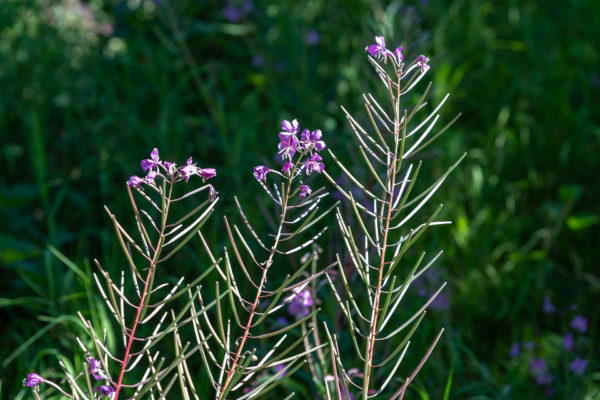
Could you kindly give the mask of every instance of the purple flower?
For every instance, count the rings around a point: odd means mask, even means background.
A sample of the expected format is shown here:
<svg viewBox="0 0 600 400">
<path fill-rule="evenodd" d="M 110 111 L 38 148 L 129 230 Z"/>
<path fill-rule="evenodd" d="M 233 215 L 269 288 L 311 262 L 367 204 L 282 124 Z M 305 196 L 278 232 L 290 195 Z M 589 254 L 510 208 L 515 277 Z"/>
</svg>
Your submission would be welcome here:
<svg viewBox="0 0 600 400">
<path fill-rule="evenodd" d="M 309 175 L 314 171 L 319 172 L 317 173 L 322 173 L 324 169 L 324 164 L 320 161 L 322 161 L 322 158 L 316 153 L 315 152 L 306 162 L 306 174 Z"/>
<path fill-rule="evenodd" d="M 579 358 L 575 358 L 569 365 L 569 368 L 575 375 L 580 376 L 582 375 L 586 368 L 588 360 Z"/>
<path fill-rule="evenodd" d="M 87 361 L 89 365 L 89 370 L 92 375 L 96 380 L 107 379 L 107 376 L 102 369 L 102 367 L 100 361 L 92 357 L 87 357 Z"/>
<path fill-rule="evenodd" d="M 310 312 L 310 308 L 313 304 L 313 300 L 309 289 L 304 289 L 296 294 L 290 303 L 288 307 L 288 312 L 292 315 L 299 319 L 308 316 Z"/>
<path fill-rule="evenodd" d="M 399 64 L 402 63 L 403 59 L 402 49 L 403 50 L 402 46 L 401 45 L 394 50 L 393 54 Z"/>
<path fill-rule="evenodd" d="M 180 168 L 180 171 L 184 177 L 185 181 L 188 182 L 190 177 L 193 175 L 197 174 L 198 170 L 198 169 L 195 164 L 192 163 L 192 157 L 189 157 L 187 161 L 185 166 Z"/>
<path fill-rule="evenodd" d="M 319 43 L 320 39 L 320 36 L 317 30 L 313 29 L 312 29 L 307 32 L 305 39 L 306 44 L 309 46 L 313 46 Z"/>
<path fill-rule="evenodd" d="M 573 349 L 574 341 L 573 333 L 571 332 L 567 332 L 563 338 L 563 340 L 564 346 L 567 351 L 571 351 Z"/>
<path fill-rule="evenodd" d="M 197 171 L 198 174 L 202 177 L 203 181 L 213 178 L 215 175 L 216 177 L 216 170 L 213 168 L 199 168 Z"/>
<path fill-rule="evenodd" d="M 255 167 L 254 168 L 254 176 L 257 180 L 261 181 L 265 181 L 267 173 L 271 170 L 268 167 L 264 166 L 257 166 Z"/>
<path fill-rule="evenodd" d="M 319 152 L 326 147 L 325 143 L 321 140 L 322 136 L 322 133 L 320 129 L 317 129 L 311 132 L 306 128 L 301 135 L 301 140 L 302 144 L 305 149 L 309 149 L 314 147 L 315 150 Z"/>
<path fill-rule="evenodd" d="M 209 185 L 209 197 L 211 200 L 211 201 L 215 199 L 217 194 L 217 193 L 213 186 L 211 185 Z"/>
<path fill-rule="evenodd" d="M 544 298 L 543 305 L 543 311 L 546 313 L 553 313 L 555 310 L 555 308 L 551 301 L 550 297 L 549 296 L 545 296 Z"/>
<path fill-rule="evenodd" d="M 149 184 L 153 184 L 155 183 L 155 179 L 158 174 L 158 171 L 150 170 L 149 170 L 145 178 L 145 182 Z"/>
<path fill-rule="evenodd" d="M 553 380 L 553 376 L 548 371 L 548 367 L 546 363 L 543 359 L 539 358 L 535 358 L 530 361 L 529 368 L 535 377 L 535 380 L 538 385 L 546 385 L 550 384 Z"/>
<path fill-rule="evenodd" d="M 276 366 L 276 373 L 280 378 L 285 376 L 289 372 L 285 363 L 283 363 Z"/>
<path fill-rule="evenodd" d="M 144 181 L 145 180 L 136 175 L 133 176 L 131 176 L 127 183 L 130 187 L 139 187 Z"/>
<path fill-rule="evenodd" d="M 312 191 L 310 187 L 306 185 L 300 185 L 299 190 L 300 190 L 300 194 L 299 196 L 300 198 L 304 198 L 312 193 Z"/>
<path fill-rule="evenodd" d="M 285 174 L 289 174 L 291 169 L 293 165 L 291 162 L 286 162 L 283 166 L 281 171 Z"/>
<path fill-rule="evenodd" d="M 102 395 L 111 399 L 114 397 L 115 390 L 113 387 L 106 385 L 102 385 L 98 387 L 95 390 L 101 393 Z"/>
<path fill-rule="evenodd" d="M 238 8 L 230 4 L 223 8 L 223 14 L 227 20 L 231 22 L 235 22 L 241 19 L 242 15 L 242 14 Z"/>
<path fill-rule="evenodd" d="M 521 351 L 520 343 L 516 342 L 514 343 L 513 343 L 509 352 L 510 357 L 514 358 L 519 356 Z"/>
<path fill-rule="evenodd" d="M 23 380 L 23 386 L 32 387 L 37 389 L 38 385 L 43 382 L 44 382 L 44 379 L 39 375 L 35 373 L 31 373 L 26 376 L 28 377 Z"/>
<path fill-rule="evenodd" d="M 169 176 L 173 177 L 175 174 L 177 170 L 177 167 L 175 163 L 170 163 L 172 162 L 165 161 L 164 164 L 163 164 Z"/>
<path fill-rule="evenodd" d="M 278 146 L 279 152 L 283 158 L 287 158 L 291 160 L 296 151 L 300 150 L 299 142 L 295 134 L 285 133 L 287 132 L 282 132 L 279 134 L 280 142 Z"/>
<path fill-rule="evenodd" d="M 298 133 L 300 129 L 297 119 L 295 119 L 290 123 L 289 121 L 285 120 L 282 121 L 281 125 L 283 132 L 280 133 L 294 134 L 292 135 L 294 135 Z"/>
<path fill-rule="evenodd" d="M 146 159 L 141 161 L 141 166 L 144 171 L 149 170 L 147 169 L 157 168 L 161 161 L 160 161 L 159 157 L 158 148 L 154 148 L 151 153 L 151 157 L 150 159 Z"/>
<path fill-rule="evenodd" d="M 390 54 L 389 50 L 386 49 L 385 38 L 382 36 L 377 36 L 376 35 L 375 40 L 376 43 L 368 46 L 364 49 L 373 57 L 381 57 L 386 58 L 386 56 Z"/>
<path fill-rule="evenodd" d="M 588 326 L 588 322 L 586 318 L 580 315 L 576 315 L 571 322 L 571 326 L 572 328 L 581 332 L 586 332 Z"/>
<path fill-rule="evenodd" d="M 430 59 L 427 57 L 423 55 L 419 55 L 416 60 L 417 66 L 418 67 L 421 69 L 421 72 L 426 72 L 430 67 L 428 63 Z"/>
</svg>

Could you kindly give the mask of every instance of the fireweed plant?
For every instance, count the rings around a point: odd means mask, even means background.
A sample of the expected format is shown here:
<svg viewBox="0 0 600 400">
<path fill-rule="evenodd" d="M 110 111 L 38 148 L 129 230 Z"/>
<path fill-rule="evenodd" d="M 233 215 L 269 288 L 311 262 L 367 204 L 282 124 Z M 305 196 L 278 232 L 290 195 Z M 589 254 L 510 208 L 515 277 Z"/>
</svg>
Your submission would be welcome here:
<svg viewBox="0 0 600 400">
<path fill-rule="evenodd" d="M 66 379 L 55 383 L 34 372 L 28 375 L 22 384 L 31 388 L 36 398 L 41 398 L 41 388 L 59 391 L 62 396 L 75 399 L 166 398 L 177 382 L 183 399 L 203 399 L 187 361 L 194 356 L 203 367 L 216 400 L 260 398 L 306 364 L 317 388 L 325 398 L 352 399 L 356 393 L 364 400 L 385 394 L 389 399 L 401 398 L 440 338 L 441 331 L 411 374 L 404 379 L 394 378 L 414 332 L 442 287 L 421 308 L 399 326 L 387 326 L 411 284 L 440 257 L 441 252 L 426 260 L 423 252 L 403 279 L 399 274 L 407 251 L 429 226 L 450 223 L 436 220 L 440 207 L 426 220 L 408 227 L 408 222 L 423 208 L 460 160 L 422 193 L 410 197 L 422 162 L 413 167 L 417 156 L 456 119 L 429 137 L 439 117 L 438 112 L 448 96 L 418 123 L 412 121 L 424 108 L 429 86 L 410 111 L 401 107 L 401 97 L 415 87 L 429 69 L 429 59 L 422 55 L 408 65 L 404 63 L 401 46 L 394 51 L 387 50 L 383 36 L 377 36 L 376 43 L 365 48 L 390 97 L 383 107 L 370 94 L 364 95 L 366 112 L 373 128 L 370 134 L 342 107 L 356 137 L 358 150 L 376 184 L 372 189 L 362 184 L 325 144 L 321 130 L 301 129 L 298 120 L 282 121 L 277 152 L 282 162 L 278 167 L 262 165 L 254 167 L 253 175 L 277 214 L 273 232 L 263 237 L 254 229 L 235 196 L 241 226 L 223 219 L 229 242 L 218 259 L 200 231 L 218 203 L 217 191 L 207 181 L 216 175 L 215 169 L 198 167 L 190 157 L 183 166 L 161 160 L 157 148 L 141 164 L 145 177 L 133 176 L 126 182 L 134 220 L 125 226 L 106 208 L 129 267 L 116 279 L 97 261 L 98 273 L 93 274 L 99 290 L 121 333 L 121 343 L 112 347 L 107 339 L 107 328 L 95 326 L 78 313 L 91 338 L 86 341 L 76 338 L 87 361 L 76 371 L 59 361 Z M 339 349 L 338 336 L 318 320 L 318 288 L 329 287 L 348 322 L 349 336 L 363 365 L 346 368 Z M 157 270 L 168 266 L 173 256 L 191 239 L 198 237 L 211 262 L 194 281 L 184 285 L 184 277 L 175 283 L 157 282 Z M 336 256 L 336 262 L 320 266 L 318 238 L 327 230 L 327 218 L 333 211 L 348 253 Z M 322 175 L 348 200 L 355 220 L 345 221 L 336 203 L 322 211 L 319 204 L 328 194 L 324 188 L 313 189 L 313 181 Z M 360 191 L 360 201 L 355 198 L 358 191 L 343 188 L 325 168 L 324 153 Z M 270 278 L 273 265 L 287 265 L 296 256 L 302 265 L 279 281 Z M 201 283 L 213 271 L 217 272 L 212 299 L 208 299 Z M 180 209 L 185 198 L 197 204 L 190 210 Z M 238 283 L 241 278 L 252 289 L 243 294 Z M 196 342 L 183 341 L 183 330 Z M 201 179 L 204 184 L 198 187 L 190 186 Z M 175 299 L 186 299 L 176 308 Z M 164 354 L 165 348 L 173 353 L 170 358 Z M 411 327 L 401 340 L 400 333 Z M 172 337 L 171 348 L 164 342 Z M 361 227 L 354 233 L 351 226 Z"/>
<path fill-rule="evenodd" d="M 352 393 L 358 393 L 363 400 L 384 395 L 390 399 L 402 399 L 408 386 L 433 350 L 443 331 L 438 334 L 420 362 L 409 376 L 402 380 L 398 378 L 397 371 L 408 349 L 411 337 L 422 320 L 428 307 L 442 290 L 445 283 L 409 318 L 398 325 L 394 314 L 412 283 L 440 257 L 441 251 L 426 261 L 425 252 L 419 255 L 410 270 L 404 268 L 407 252 L 429 227 L 450 222 L 435 220 L 442 206 L 437 207 L 433 213 L 423 221 L 409 224 L 439 188 L 464 155 L 430 186 L 419 194 L 411 196 L 422 162 L 417 160 L 425 148 L 445 131 L 457 118 L 430 135 L 439 119 L 438 112 L 447 99 L 448 95 L 433 110 L 418 121 L 414 121 L 426 105 L 425 100 L 430 84 L 410 110 L 402 101 L 404 96 L 417 85 L 429 70 L 429 58 L 421 54 L 411 63 L 405 63 L 401 46 L 392 51 L 387 49 L 384 36 L 377 36 L 376 43 L 367 47 L 368 58 L 387 91 L 388 97 L 385 103 L 380 103 L 370 94 L 363 94 L 366 114 L 371 124 L 371 132 L 367 131 L 346 109 L 342 108 L 357 140 L 357 151 L 375 183 L 373 188 L 368 189 L 340 162 L 331 149 L 327 151 L 339 168 L 355 186 L 352 190 L 341 187 L 332 177 L 331 169 L 323 173 L 348 202 L 355 220 L 347 222 L 338 208 L 336 217 L 354 274 L 348 276 L 341 260 L 343 256 L 338 255 L 338 265 L 341 284 L 336 286 L 328 274 L 327 279 L 335 297 L 348 322 L 350 335 L 357 355 L 362 361 L 362 365 L 346 366 L 339 350 L 338 339 L 325 327 L 332 358 L 332 375 L 328 377 L 334 393 L 330 394 L 326 384 L 327 396 L 339 399 L 353 399 Z M 355 198 L 358 191 L 367 202 L 361 202 Z M 357 276 L 359 281 L 350 288 L 349 282 Z M 363 286 L 362 290 L 355 289 L 360 282 Z M 353 231 L 354 224 L 361 228 Z M 397 382 L 399 387 L 389 388 Z M 402 339 L 403 330 L 408 330 Z"/>
<path fill-rule="evenodd" d="M 205 181 L 217 175 L 213 168 L 200 168 L 189 158 L 181 168 L 174 163 L 160 160 L 158 149 L 153 149 L 149 158 L 141 161 L 142 168 L 146 173 L 145 177 L 133 176 L 126 182 L 134 217 L 135 235 L 130 231 L 106 208 L 129 268 L 120 273 L 119 279 L 114 279 L 96 259 L 99 272 L 94 277 L 100 292 L 120 329 L 122 342 L 118 349 L 110 349 L 107 343 L 107 328 L 94 326 L 79 313 L 80 318 L 91 337 L 92 348 L 87 348 L 82 340 L 76 338 L 87 360 L 79 371 L 69 370 L 62 361 L 58 361 L 65 374 L 68 389 L 35 373 L 29 374 L 22 384 L 32 388 L 36 398 L 40 398 L 40 385 L 48 385 L 60 391 L 64 397 L 76 399 L 117 398 L 127 390 L 127 398 L 144 398 L 149 391 L 163 397 L 178 378 L 184 389 L 191 377 L 185 360 L 198 351 L 180 340 L 179 329 L 201 315 L 214 305 L 214 301 L 197 312 L 193 304 L 200 292 L 196 285 L 216 267 L 216 263 L 206 267 L 198 278 L 184 286 L 182 278 L 174 284 L 155 282 L 157 269 L 167 267 L 169 261 L 188 241 L 194 237 L 213 212 L 218 201 L 217 192 L 209 183 L 189 191 L 190 179 Z M 169 334 L 174 338 L 175 356 L 170 360 L 160 356 L 157 347 Z M 177 210 L 179 203 L 186 198 L 195 199 L 197 206 L 184 214 Z M 173 300 L 186 295 L 190 298 L 176 313 L 169 309 Z M 134 383 L 125 383 L 127 375 L 142 376 Z M 126 286 L 126 273 L 132 275 Z"/>
</svg>

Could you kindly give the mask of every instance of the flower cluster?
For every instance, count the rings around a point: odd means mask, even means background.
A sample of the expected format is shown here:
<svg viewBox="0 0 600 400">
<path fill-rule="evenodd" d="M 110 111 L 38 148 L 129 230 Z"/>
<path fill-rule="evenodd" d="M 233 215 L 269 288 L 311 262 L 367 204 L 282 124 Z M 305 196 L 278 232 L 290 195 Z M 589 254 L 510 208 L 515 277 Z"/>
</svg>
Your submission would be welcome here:
<svg viewBox="0 0 600 400">
<path fill-rule="evenodd" d="M 300 171 L 304 171 L 306 175 L 310 175 L 315 172 L 321 174 L 324 170 L 324 164 L 321 157 L 318 153 L 327 147 L 322 138 L 322 131 L 318 129 L 312 131 L 305 129 L 300 133 L 300 125 L 297 119 L 291 121 L 283 120 L 281 124 L 281 131 L 279 135 L 278 153 L 285 161 L 280 173 L 276 173 L 283 176 L 290 177 Z M 254 177 L 258 180 L 262 182 L 266 181 L 267 174 L 273 172 L 269 167 L 262 165 L 254 167 Z M 304 198 L 312 192 L 311 188 L 306 185 L 299 186 L 300 194 L 300 198 Z"/>
<path fill-rule="evenodd" d="M 388 58 L 392 59 L 396 65 L 402 65 L 404 58 L 402 51 L 403 50 L 402 46 L 397 47 L 394 51 L 391 51 L 386 48 L 385 38 L 382 36 L 375 36 L 375 43 L 365 47 L 365 51 L 375 58 L 387 62 Z M 429 64 L 429 58 L 424 55 L 419 55 L 415 61 L 416 66 L 420 69 L 422 73 L 426 72 L 430 68 Z"/>
<path fill-rule="evenodd" d="M 175 163 L 167 161 L 161 161 L 159 154 L 158 149 L 154 148 L 151 153 L 149 158 L 141 161 L 141 168 L 146 171 L 146 176 L 142 178 L 136 175 L 130 177 L 127 184 L 131 187 L 141 188 L 141 184 L 156 186 L 155 180 L 159 177 L 174 182 L 185 180 L 187 183 L 192 176 L 198 176 L 202 178 L 203 182 L 216 176 L 216 170 L 213 168 L 200 168 L 192 161 L 192 157 L 189 157 L 185 165 L 179 168 Z M 209 185 L 210 195 L 212 199 L 217 194 L 211 184 Z"/>
</svg>

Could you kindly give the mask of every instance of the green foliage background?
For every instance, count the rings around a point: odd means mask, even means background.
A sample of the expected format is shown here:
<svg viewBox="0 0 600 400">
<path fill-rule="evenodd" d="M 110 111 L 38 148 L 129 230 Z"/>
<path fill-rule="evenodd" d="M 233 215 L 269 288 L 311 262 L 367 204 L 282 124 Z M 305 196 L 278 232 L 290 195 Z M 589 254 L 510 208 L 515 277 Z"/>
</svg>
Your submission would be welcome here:
<svg viewBox="0 0 600 400">
<path fill-rule="evenodd" d="M 214 183 L 223 195 L 220 214 L 235 215 L 231 192 L 254 202 L 257 188 L 250 183 L 252 165 L 273 161 L 280 119 L 297 117 L 304 126 L 321 128 L 329 146 L 351 161 L 349 131 L 338 105 L 360 111 L 360 94 L 377 84 L 362 51 L 375 34 L 384 34 L 389 43 L 402 44 L 409 60 L 424 52 L 432 58 L 433 104 L 451 92 L 441 118 L 447 121 L 460 111 L 464 116 L 432 147 L 425 178 L 431 180 L 466 150 L 470 154 L 435 198 L 446 205 L 444 216 L 456 223 L 427 235 L 427 247 L 445 249 L 443 261 L 436 266 L 448 282 L 449 309 L 430 313 L 422 348 L 435 329 L 443 324 L 448 330 L 413 390 L 410 398 L 439 398 L 451 380 L 450 398 L 535 398 L 542 393 L 527 370 L 527 356 L 516 361 L 508 356 L 511 343 L 533 341 L 536 346 L 532 353 L 547 358 L 555 375 L 554 398 L 600 398 L 598 343 L 599 289 L 600 102 L 599 4 L 597 0 L 552 2 L 440 0 L 383 3 L 364 0 L 284 2 L 255 1 L 253 10 L 236 21 L 228 21 L 223 12 L 226 3 L 218 1 L 79 1 L 7 0 L 0 2 L 0 297 L 0 398 L 28 398 L 20 387 L 22 377 L 33 371 L 56 371 L 56 355 L 74 351 L 74 337 L 81 330 L 74 312 L 83 310 L 100 324 L 107 319 L 89 276 L 92 257 L 116 269 L 123 263 L 102 206 L 108 203 L 118 216 L 128 213 L 124 181 L 139 170 L 139 161 L 157 146 L 165 159 L 183 160 L 188 156 L 219 171 Z M 561 340 L 574 313 L 571 304 L 590 321 L 590 328 L 577 344 L 577 355 L 590 361 L 583 377 L 572 376 L 567 367 L 574 355 L 564 352 Z M 206 237 L 219 249 L 225 242 L 220 216 L 207 225 Z M 198 265 L 187 260 L 172 275 L 195 276 Z M 544 295 L 551 298 L 558 311 L 550 316 L 541 311 Z M 306 42 L 314 29 L 320 37 L 317 44 Z M 75 264 L 66 266 L 56 249 Z"/>
</svg>

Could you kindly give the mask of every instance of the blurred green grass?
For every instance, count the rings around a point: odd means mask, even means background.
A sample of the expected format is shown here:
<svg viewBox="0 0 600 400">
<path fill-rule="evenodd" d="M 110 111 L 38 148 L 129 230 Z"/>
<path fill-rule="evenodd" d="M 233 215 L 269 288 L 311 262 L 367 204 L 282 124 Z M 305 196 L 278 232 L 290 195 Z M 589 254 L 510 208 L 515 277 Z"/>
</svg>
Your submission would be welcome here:
<svg viewBox="0 0 600 400">
<path fill-rule="evenodd" d="M 450 309 L 431 312 L 420 349 L 439 325 L 447 326 L 447 334 L 419 379 L 415 398 L 441 398 L 452 367 L 452 385 L 449 398 L 534 398 L 543 393 L 527 371 L 526 360 L 520 363 L 507 355 L 512 342 L 535 341 L 538 353 L 552 359 L 554 398 L 596 398 L 599 388 L 597 341 L 599 285 L 599 227 L 600 59 L 598 50 L 600 2 L 570 0 L 557 4 L 514 1 L 426 1 L 381 3 L 366 1 L 308 1 L 302 4 L 255 1 L 252 11 L 228 21 L 223 1 L 63 1 L 12 0 L 0 4 L 0 215 L 3 227 L 0 237 L 2 339 L 0 359 L 16 355 L 0 368 L 2 395 L 21 399 L 20 380 L 28 371 L 55 371 L 57 352 L 73 352 L 74 336 L 82 331 L 76 319 L 63 317 L 83 310 L 100 324 L 108 320 L 89 278 L 91 257 L 114 269 L 123 264 L 101 205 L 108 204 L 119 216 L 128 213 L 123 182 L 140 168 L 138 162 L 156 145 L 164 158 L 182 160 L 189 155 L 218 171 L 215 183 L 222 193 L 234 192 L 247 201 L 255 200 L 254 186 L 247 184 L 252 166 L 272 158 L 280 119 L 298 117 L 303 125 L 322 129 L 329 145 L 346 158 L 348 131 L 338 105 L 360 111 L 360 93 L 377 85 L 362 51 L 375 34 L 384 34 L 390 43 L 402 43 L 409 58 L 424 52 L 432 57 L 433 104 L 448 92 L 452 93 L 441 117 L 447 121 L 460 111 L 464 116 L 435 144 L 423 176 L 431 180 L 466 150 L 470 155 L 437 196 L 453 226 L 428 233 L 426 248 L 446 250 L 440 267 L 449 283 Z M 573 302 L 590 321 L 590 329 L 577 352 L 590 360 L 584 378 L 571 377 L 558 339 L 567 331 Z M 226 243 L 217 217 L 205 233 L 217 248 Z M 48 243 L 88 274 L 86 279 L 60 261 Z M 549 295 L 559 311 L 552 315 L 542 313 L 542 298 Z M 221 214 L 234 215 L 233 200 L 224 195 Z M 176 275 L 194 275 L 194 262 L 182 264 Z M 55 323 L 29 345 L 19 348 L 49 323 Z M 261 210 L 249 210 L 257 218 Z"/>
</svg>

